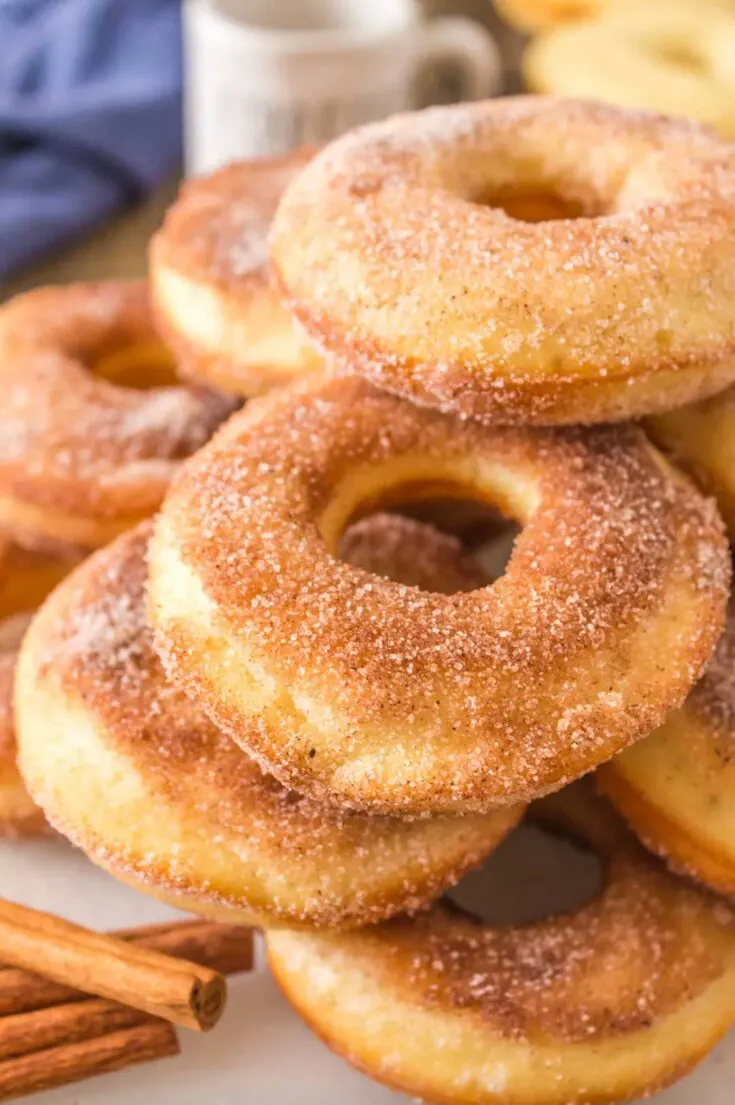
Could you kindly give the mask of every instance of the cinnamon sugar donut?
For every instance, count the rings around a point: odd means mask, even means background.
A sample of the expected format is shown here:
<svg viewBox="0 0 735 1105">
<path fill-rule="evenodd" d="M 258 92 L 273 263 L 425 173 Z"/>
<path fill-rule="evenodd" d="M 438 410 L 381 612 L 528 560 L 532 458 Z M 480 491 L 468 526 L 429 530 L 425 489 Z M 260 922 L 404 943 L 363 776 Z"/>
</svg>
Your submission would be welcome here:
<svg viewBox="0 0 735 1105">
<path fill-rule="evenodd" d="M 720 394 L 692 405 L 647 419 L 645 425 L 649 434 L 657 444 L 670 454 L 679 465 L 691 474 L 703 489 L 714 496 L 729 531 L 731 539 L 735 540 L 735 387 L 731 387 Z"/>
<path fill-rule="evenodd" d="M 735 598 L 731 598 L 725 632 L 706 673 L 681 708 L 670 715 L 659 730 L 603 767 L 598 771 L 598 783 L 645 844 L 666 858 L 674 868 L 683 871 L 724 894 L 735 895 Z"/>
<path fill-rule="evenodd" d="M 569 96 L 590 97 L 629 108 L 643 108 L 691 118 L 716 129 L 725 139 L 735 139 L 735 7 L 681 0 L 636 0 L 611 5 L 604 18 L 554 27 L 532 41 L 523 58 L 522 69 L 527 87 L 535 92 Z"/>
<path fill-rule="evenodd" d="M 413 1097 L 449 1105 L 602 1105 L 649 1095 L 687 1072 L 711 1049 L 735 1020 L 735 929 L 730 909 L 670 874 L 648 855 L 605 807 L 571 805 L 572 797 L 563 795 L 568 831 L 594 851 L 604 864 L 605 878 L 598 894 L 578 910 L 526 925 L 494 925 L 441 905 L 412 919 L 402 918 L 356 932 L 337 934 L 272 930 L 266 936 L 269 964 L 287 999 L 329 1047 L 366 1074 Z"/>
<path fill-rule="evenodd" d="M 289 303 L 310 334 L 344 372 L 362 374 L 381 386 L 422 403 L 485 420 L 547 424 L 621 420 L 675 407 L 719 391 L 735 378 L 735 314 L 732 310 L 735 252 L 735 149 L 690 123 L 592 103 L 528 96 L 438 108 L 398 116 L 345 135 L 316 156 L 286 191 L 270 232 L 274 265 Z"/>
<path fill-rule="evenodd" d="M 48 831 L 46 820 L 29 796 L 17 768 L 15 729 L 12 706 L 12 688 L 18 648 L 32 612 L 48 593 L 81 558 L 81 552 L 75 548 L 49 544 L 26 548 L 0 531 L 0 836 L 36 836 Z"/>
<path fill-rule="evenodd" d="M 145 620 L 146 549 L 150 528 L 145 525 L 96 555 L 54 594 L 37 616 L 25 640 L 18 669 L 17 714 L 23 772 L 30 789 L 53 823 L 103 867 L 185 909 L 247 923 L 343 926 L 366 923 L 423 906 L 490 852 L 520 816 L 515 809 L 485 815 L 408 823 L 386 818 L 369 819 L 321 808 L 289 791 L 267 776 L 188 699 L 165 680 Z M 356 562 L 397 573 L 407 582 L 451 589 L 476 585 L 483 577 L 478 567 L 462 558 L 456 543 L 428 528 L 402 519 L 371 520 L 347 536 L 348 553 Z"/>
<path fill-rule="evenodd" d="M 492 429 L 404 402 L 359 380 L 304 381 L 252 403 L 183 468 L 159 515 L 150 556 L 152 615 L 165 667 L 214 720 L 284 784 L 317 799 L 373 813 L 465 813 L 528 800 L 589 770 L 661 723 L 669 709 L 679 706 L 708 661 L 722 627 L 729 574 L 728 548 L 715 509 L 631 426 L 585 430 Z M 440 493 L 485 501 L 524 525 L 504 576 L 495 584 L 467 594 L 439 595 L 380 580 L 335 558 L 341 537 L 351 521 L 381 506 Z"/>
<path fill-rule="evenodd" d="M 285 307 L 269 276 L 266 243 L 267 232 L 283 189 L 313 155 L 314 149 L 304 149 L 286 156 L 232 164 L 208 176 L 186 181 L 150 246 L 150 282 L 159 325 L 186 372 L 241 396 L 252 396 L 322 363 L 320 357 Z"/>
<path fill-rule="evenodd" d="M 181 459 L 201 446 L 236 403 L 209 388 L 178 384 L 174 364 L 154 330 L 145 284 L 108 282 L 40 288 L 17 297 L 0 308 L 0 526 L 90 547 L 99 545 L 156 511 L 169 480 Z"/>
<path fill-rule="evenodd" d="M 502 16 L 509 24 L 525 32 L 532 32 L 544 27 L 577 19 L 598 17 L 610 7 L 611 0 L 495 0 L 495 5 Z"/>
<path fill-rule="evenodd" d="M 727 11 L 735 9 L 735 0 L 645 0 L 645 4 L 639 0 L 495 0 L 495 5 L 504 19 L 513 26 L 525 32 L 535 32 L 541 29 L 569 23 L 576 20 L 605 21 L 623 11 L 633 12 L 643 23 L 653 8 L 667 9 L 675 23 L 679 11 L 686 7 L 699 10 L 704 20 L 710 11 L 716 8 Z"/>
</svg>

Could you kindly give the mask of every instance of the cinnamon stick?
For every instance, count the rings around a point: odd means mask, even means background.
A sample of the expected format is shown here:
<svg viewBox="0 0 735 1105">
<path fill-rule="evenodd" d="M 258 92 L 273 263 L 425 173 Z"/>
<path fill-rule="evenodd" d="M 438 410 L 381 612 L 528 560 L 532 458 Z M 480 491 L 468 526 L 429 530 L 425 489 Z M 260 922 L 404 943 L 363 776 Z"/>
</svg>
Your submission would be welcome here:
<svg viewBox="0 0 735 1105">
<path fill-rule="evenodd" d="M 12 965 L 44 975 L 56 982 L 110 999 L 195 1030 L 206 1031 L 215 1026 L 223 1011 L 226 999 L 226 986 L 223 976 L 210 968 L 83 928 L 52 915 L 0 900 L 0 947 L 3 960 Z"/>
<path fill-rule="evenodd" d="M 146 1061 L 178 1055 L 180 1048 L 175 1031 L 169 1023 L 151 1018 L 145 1023 L 111 1033 L 107 1035 L 0 1062 L 0 1101 L 15 1099 L 35 1092 L 65 1085 L 100 1074 L 117 1070 Z"/>
<path fill-rule="evenodd" d="M 0 1018 L 0 1061 L 59 1046 L 93 1039 L 122 1029 L 158 1020 L 150 1015 L 105 999 L 91 999 Z M 39 1063 L 44 1061 L 43 1056 L 39 1056 Z"/>
<path fill-rule="evenodd" d="M 111 936 L 179 958 L 189 959 L 199 964 L 228 975 L 252 969 L 253 943 L 252 930 L 242 926 L 196 920 L 171 922 L 115 931 Z M 22 969 L 0 966 L 0 1017 L 91 998 L 88 994 Z"/>
</svg>

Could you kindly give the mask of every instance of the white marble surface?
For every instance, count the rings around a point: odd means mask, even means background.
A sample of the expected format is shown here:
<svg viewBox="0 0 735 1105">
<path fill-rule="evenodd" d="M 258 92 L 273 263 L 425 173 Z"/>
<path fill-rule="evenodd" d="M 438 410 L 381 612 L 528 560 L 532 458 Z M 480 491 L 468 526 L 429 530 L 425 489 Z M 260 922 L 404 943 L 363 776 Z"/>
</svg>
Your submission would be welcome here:
<svg viewBox="0 0 735 1105">
<path fill-rule="evenodd" d="M 409 1100 L 384 1089 L 351 1070 L 317 1041 L 290 1011 L 261 964 L 253 974 L 231 981 L 229 1007 L 217 1030 L 205 1037 L 181 1030 L 182 1056 L 132 1069 L 26 1099 L 42 1105 L 127 1105 L 137 1100 L 150 1105 L 398 1105 Z M 175 914 L 166 908 L 120 885 L 61 842 L 0 843 L 0 884 L 3 896 L 103 929 L 161 920 Z M 735 1033 L 694 1074 L 655 1099 L 663 1105 L 732 1105 L 735 1080 Z M 545 902 L 559 883 L 557 854 L 540 852 L 538 841 L 525 840 L 506 848 L 494 870 L 500 865 L 503 883 L 511 897 L 524 899 L 530 884 L 542 890 Z M 486 894 L 488 880 L 475 876 L 463 899 L 474 900 L 480 885 Z M 519 853 L 532 847 L 534 854 L 521 863 Z"/>
</svg>

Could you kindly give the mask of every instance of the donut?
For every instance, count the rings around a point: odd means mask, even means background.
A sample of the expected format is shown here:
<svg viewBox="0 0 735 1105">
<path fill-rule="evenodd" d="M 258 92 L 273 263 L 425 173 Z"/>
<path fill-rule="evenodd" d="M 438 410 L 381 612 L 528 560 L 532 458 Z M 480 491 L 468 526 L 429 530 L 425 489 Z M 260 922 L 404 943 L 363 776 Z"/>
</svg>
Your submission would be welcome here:
<svg viewBox="0 0 735 1105">
<path fill-rule="evenodd" d="M 515 28 L 525 32 L 532 32 L 544 27 L 578 19 L 598 17 L 609 9 L 611 0 L 495 0 L 495 6 L 505 21 Z"/>
<path fill-rule="evenodd" d="M 208 381 L 232 393 L 248 397 L 261 393 L 302 371 L 318 367 L 321 360 L 278 296 L 269 276 L 266 243 L 268 229 L 283 189 L 313 155 L 313 149 L 303 149 L 284 157 L 234 163 L 207 176 L 186 181 L 150 246 L 150 283 L 159 327 L 188 375 Z"/>
<path fill-rule="evenodd" d="M 150 524 L 145 523 L 96 555 L 58 589 L 36 617 L 26 637 L 17 671 L 17 714 L 22 769 L 31 792 L 56 827 L 111 873 L 187 910 L 244 923 L 331 926 L 363 924 L 424 906 L 490 852 L 521 815 L 513 808 L 484 815 L 410 822 L 361 816 L 323 808 L 287 790 L 268 776 L 166 679 L 153 650 L 145 615 L 146 554 Z M 451 589 L 473 586 L 486 577 L 461 555 L 456 541 L 407 519 L 386 518 L 362 522 L 346 539 L 348 555 L 381 571 L 392 570 L 409 583 Z"/>
<path fill-rule="evenodd" d="M 689 4 L 688 0 L 645 0 L 644 5 L 638 0 L 495 0 L 495 6 L 506 21 L 517 29 L 527 32 L 534 32 L 547 27 L 582 19 L 602 20 L 623 10 L 634 13 L 644 20 L 653 7 L 665 6 L 675 19 L 679 10 Z M 735 5 L 732 0 L 691 0 L 691 6 L 696 5 L 705 18 L 708 10 L 715 7 L 731 11 Z"/>
<path fill-rule="evenodd" d="M 87 547 L 100 545 L 157 510 L 170 477 L 184 457 L 199 448 L 236 405 L 234 400 L 208 388 L 178 383 L 174 364 L 154 330 L 145 284 L 106 282 L 40 288 L 12 299 L 0 309 L 0 526 Z"/>
<path fill-rule="evenodd" d="M 15 732 L 12 704 L 12 688 L 18 648 L 32 612 L 55 585 L 66 575 L 82 556 L 80 549 L 52 544 L 24 547 L 8 535 L 0 532 L 0 837 L 43 835 L 49 831 L 45 818 L 29 796 L 18 771 Z"/>
<path fill-rule="evenodd" d="M 271 230 L 272 257 L 278 279 L 291 308 L 320 347 L 334 357 L 335 371 L 364 375 L 382 387 L 421 403 L 491 422 L 555 424 L 622 420 L 680 406 L 721 390 L 735 378 L 735 313 L 731 310 L 735 265 L 735 149 L 690 123 L 587 102 L 528 96 L 444 107 L 393 117 L 342 137 L 314 158 L 285 192 Z"/>
<path fill-rule="evenodd" d="M 704 490 L 714 496 L 732 540 L 735 540 L 735 387 L 731 387 L 716 396 L 677 410 L 651 417 L 645 421 L 647 431 L 657 445 L 670 454 L 677 464 L 690 473 Z"/>
<path fill-rule="evenodd" d="M 555 26 L 534 40 L 526 50 L 521 66 L 526 84 L 533 92 L 599 99 L 628 108 L 641 108 L 689 117 L 713 128 L 730 141 L 735 137 L 735 7 L 703 3 L 659 2 L 641 4 L 638 0 L 633 4 L 612 5 L 604 19 Z"/>
<path fill-rule="evenodd" d="M 659 730 L 598 770 L 598 784 L 647 847 L 664 857 L 674 869 L 688 874 L 725 895 L 735 895 L 735 716 L 735 597 L 730 600 L 725 631 L 706 673 L 679 710 L 672 712 Z"/>
<path fill-rule="evenodd" d="M 525 801 L 561 786 L 654 729 L 684 698 L 706 665 L 722 629 L 731 565 L 717 510 L 631 426 L 578 429 L 491 428 L 415 406 L 354 378 L 302 381 L 257 400 L 228 422 L 211 443 L 183 467 L 159 514 L 150 554 L 150 596 L 157 647 L 170 676 L 226 731 L 283 784 L 321 801 L 365 812 L 402 815 L 476 812 Z M 434 496 L 439 492 L 487 502 L 523 526 L 505 573 L 496 584 L 464 594 L 440 595 L 379 579 L 335 558 L 349 522 L 408 497 Z"/>
<path fill-rule="evenodd" d="M 451 1105 L 600 1105 L 647 1096 L 689 1071 L 714 1045 L 735 1020 L 735 929 L 731 910 L 669 873 L 643 850 L 606 807 L 575 793 L 552 798 L 563 809 L 551 812 L 556 832 L 563 828 L 599 856 L 605 872 L 598 894 L 577 910 L 524 925 L 493 925 L 448 905 L 438 905 L 412 919 L 400 918 L 354 932 L 337 934 L 275 930 L 266 935 L 269 966 L 288 1000 L 328 1046 L 374 1079 L 419 1099 Z"/>
</svg>

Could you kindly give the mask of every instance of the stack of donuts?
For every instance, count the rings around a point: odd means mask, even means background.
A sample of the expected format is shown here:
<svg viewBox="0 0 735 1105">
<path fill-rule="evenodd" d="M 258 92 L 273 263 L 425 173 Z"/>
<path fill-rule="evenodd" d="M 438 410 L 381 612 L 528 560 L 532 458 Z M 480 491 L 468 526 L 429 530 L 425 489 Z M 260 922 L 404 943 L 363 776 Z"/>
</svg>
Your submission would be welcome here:
<svg viewBox="0 0 735 1105">
<path fill-rule="evenodd" d="M 726 138 L 735 140 L 735 2 L 729 0 L 530 0 L 496 0 L 501 13 L 511 24 L 534 36 L 525 51 L 521 67 L 527 88 L 538 93 L 590 97 L 620 105 L 689 116 L 713 128 Z"/>
<path fill-rule="evenodd" d="M 234 166 L 186 185 L 151 245 L 149 286 L 42 290 L 4 307 L 0 324 L 4 404 L 0 412 L 0 520 L 24 549 L 19 564 L 29 577 L 27 611 L 58 581 L 49 542 L 65 543 L 66 568 L 96 547 L 44 600 L 23 636 L 15 669 L 13 717 L 25 794 L 16 822 L 50 824 L 116 877 L 183 909 L 262 927 L 273 974 L 298 1012 L 331 1047 L 376 1080 L 428 1101 L 467 1105 L 598 1105 L 647 1096 L 688 1072 L 735 1022 L 735 823 L 735 624 L 728 534 L 735 531 L 735 150 L 692 123 L 583 102 L 529 97 L 402 114 L 283 161 Z M 596 854 L 605 873 L 595 895 L 578 909 L 531 923 L 499 924 L 468 913 L 446 895 L 467 871 L 484 861 L 523 818 Z M 469 554 L 479 512 L 493 518 L 482 557 Z M 519 530 L 504 570 L 491 562 L 510 524 Z"/>
</svg>

